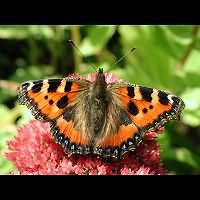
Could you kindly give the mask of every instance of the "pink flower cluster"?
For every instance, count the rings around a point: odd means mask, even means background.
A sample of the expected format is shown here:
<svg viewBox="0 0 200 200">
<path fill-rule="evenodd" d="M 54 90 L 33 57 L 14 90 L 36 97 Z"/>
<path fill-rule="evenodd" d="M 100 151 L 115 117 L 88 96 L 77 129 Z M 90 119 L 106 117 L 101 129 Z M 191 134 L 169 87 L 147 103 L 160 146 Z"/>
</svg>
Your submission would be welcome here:
<svg viewBox="0 0 200 200">
<path fill-rule="evenodd" d="M 24 127 L 19 129 L 18 134 L 15 139 L 11 140 L 8 144 L 9 150 L 6 154 L 7 159 L 13 162 L 16 167 L 17 171 L 11 174 L 38 175 L 150 175 L 162 175 L 167 173 L 161 162 L 160 157 L 159 147 L 156 141 L 157 132 L 149 132 L 144 136 L 144 140 L 133 153 L 128 153 L 123 160 L 115 162 L 106 162 L 94 155 L 82 156 L 75 155 L 68 157 L 60 146 L 54 142 L 50 135 L 50 129 L 49 124 L 35 120 L 33 120 Z"/>
</svg>

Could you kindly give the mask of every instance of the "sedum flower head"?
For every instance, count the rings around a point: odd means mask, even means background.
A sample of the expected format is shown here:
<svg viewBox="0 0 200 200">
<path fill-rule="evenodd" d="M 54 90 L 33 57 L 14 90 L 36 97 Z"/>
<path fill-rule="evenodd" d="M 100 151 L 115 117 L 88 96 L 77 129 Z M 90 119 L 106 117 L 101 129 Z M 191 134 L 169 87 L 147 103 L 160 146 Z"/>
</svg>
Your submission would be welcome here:
<svg viewBox="0 0 200 200">
<path fill-rule="evenodd" d="M 9 151 L 6 154 L 7 159 L 13 162 L 18 171 L 13 174 L 57 175 L 142 175 L 165 174 L 166 170 L 161 163 L 159 147 L 156 141 L 157 132 L 149 132 L 144 136 L 144 140 L 134 152 L 129 152 L 123 160 L 110 162 L 103 160 L 94 155 L 89 155 L 85 156 L 79 155 L 73 155 L 70 157 L 65 153 L 60 145 L 55 143 L 51 137 L 49 124 L 35 120 L 33 120 L 26 125 L 18 130 L 17 136 L 12 140 L 8 142 Z"/>
</svg>

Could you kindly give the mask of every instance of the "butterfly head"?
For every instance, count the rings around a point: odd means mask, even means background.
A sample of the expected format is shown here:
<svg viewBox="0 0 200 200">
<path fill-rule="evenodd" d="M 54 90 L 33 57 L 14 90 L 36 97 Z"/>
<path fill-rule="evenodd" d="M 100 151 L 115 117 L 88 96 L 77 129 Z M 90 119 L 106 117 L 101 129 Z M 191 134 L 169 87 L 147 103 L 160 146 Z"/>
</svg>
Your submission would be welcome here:
<svg viewBox="0 0 200 200">
<path fill-rule="evenodd" d="M 93 85 L 105 87 L 106 84 L 105 75 L 103 72 L 103 68 L 99 68 L 99 70 L 96 77 L 95 84 Z"/>
<path fill-rule="evenodd" d="M 97 73 L 103 73 L 103 68 L 99 68 L 99 72 Z"/>
<path fill-rule="evenodd" d="M 93 95 L 98 98 L 99 97 L 106 94 L 105 93 L 105 92 L 107 85 L 105 77 L 105 73 L 104 75 L 103 70 L 102 68 L 99 68 L 99 70 L 97 74 L 96 79 L 94 82 L 93 87 Z"/>
</svg>

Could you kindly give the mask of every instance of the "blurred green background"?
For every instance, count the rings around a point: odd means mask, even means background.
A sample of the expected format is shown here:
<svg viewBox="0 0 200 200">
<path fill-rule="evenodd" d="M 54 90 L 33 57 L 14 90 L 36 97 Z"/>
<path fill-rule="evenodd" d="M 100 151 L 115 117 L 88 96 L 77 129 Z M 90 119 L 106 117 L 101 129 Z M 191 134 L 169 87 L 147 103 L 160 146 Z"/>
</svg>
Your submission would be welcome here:
<svg viewBox="0 0 200 200">
<path fill-rule="evenodd" d="M 19 83 L 29 80 L 50 78 L 57 77 L 65 77 L 70 73 L 77 72 L 83 75 L 94 72 L 91 63 L 99 67 L 103 67 L 104 71 L 113 73 L 126 80 L 132 83 L 148 86 L 172 92 L 182 98 L 186 105 L 182 116 L 181 121 L 168 123 L 165 130 L 165 134 L 161 134 L 158 139 L 161 146 L 161 156 L 164 163 L 170 174 L 200 174 L 200 35 L 199 26 L 153 26 L 148 25 L 144 26 L 71 26 L 64 25 L 50 26 L 29 25 L 27 26 L 0 26 L 0 174 L 6 174 L 14 169 L 14 166 L 4 158 L 3 154 L 7 148 L 6 142 L 15 136 L 17 132 L 17 128 L 21 126 L 32 119 L 30 112 L 25 106 L 21 106 L 17 104 L 16 88 Z M 112 64 L 118 59 L 129 52 L 134 46 L 137 50 L 127 56 L 119 64 Z M 84 55 L 79 54 L 71 45 L 66 42 L 70 39 L 76 44 Z"/>
</svg>

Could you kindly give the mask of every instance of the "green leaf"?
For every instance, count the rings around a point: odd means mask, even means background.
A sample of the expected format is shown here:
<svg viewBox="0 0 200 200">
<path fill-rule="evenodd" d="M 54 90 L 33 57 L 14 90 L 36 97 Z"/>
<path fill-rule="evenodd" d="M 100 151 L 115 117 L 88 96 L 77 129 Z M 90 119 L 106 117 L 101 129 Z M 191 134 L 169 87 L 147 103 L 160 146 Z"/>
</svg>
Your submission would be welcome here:
<svg viewBox="0 0 200 200">
<path fill-rule="evenodd" d="M 172 33 L 170 34 L 174 34 L 179 40 L 180 41 L 185 42 L 183 41 L 188 42 L 188 38 L 189 40 L 191 39 L 192 31 L 194 26 L 192 25 L 170 25 L 166 26 L 169 30 Z"/>
<path fill-rule="evenodd" d="M 176 59 L 180 57 L 183 54 L 184 50 L 184 46 L 186 46 L 189 42 L 190 40 L 187 39 L 187 43 L 185 42 L 184 44 L 176 34 L 171 34 L 171 33 L 167 27 L 168 26 L 154 26 L 152 29 L 152 41 L 156 46 L 160 48 L 161 51 L 166 52 L 164 53 Z"/>
<path fill-rule="evenodd" d="M 182 81 L 183 81 L 182 84 L 182 90 L 186 89 L 184 88 L 190 88 L 188 87 L 194 88 L 199 87 L 200 89 L 200 80 L 199 82 L 200 78 L 200 73 L 196 72 L 188 72 L 186 73 L 185 73 L 183 78 Z"/>
<path fill-rule="evenodd" d="M 196 111 L 196 110 L 200 109 L 200 88 L 189 88 L 183 92 L 181 96 L 183 99 L 185 103 L 186 107 L 185 109 L 188 110 L 192 111 Z"/>
<path fill-rule="evenodd" d="M 186 111 L 188 110 L 184 111 L 183 116 L 183 121 L 184 123 L 194 127 L 196 127 L 200 125 L 200 110 L 195 111 L 191 112 L 193 111 Z"/>
<path fill-rule="evenodd" d="M 127 59 L 130 64 L 131 65 L 127 65 L 127 70 L 126 74 L 128 78 L 131 76 L 133 81 L 139 84 L 147 85 L 153 87 L 160 89 L 171 89 L 176 92 L 176 88 L 174 88 L 176 80 L 174 77 L 174 68 L 176 63 L 174 59 L 167 51 L 171 51 L 171 47 L 166 48 L 165 42 L 167 45 L 169 41 L 165 41 L 165 35 L 163 35 L 163 31 L 160 27 L 150 26 L 140 26 L 142 27 L 136 26 L 120 26 L 119 31 L 121 35 L 121 40 L 124 45 L 125 51 L 127 51 L 127 48 L 131 48 L 134 46 L 137 48 L 133 56 Z"/>
<path fill-rule="evenodd" d="M 110 38 L 111 38 L 115 31 L 115 26 L 96 26 L 88 28 L 88 32 L 87 37 L 83 39 L 82 43 L 80 45 L 80 49 L 83 53 L 83 54 L 87 56 L 91 55 L 96 54 L 100 51 L 102 50 L 102 49 L 106 44 Z"/>
<path fill-rule="evenodd" d="M 9 161 L 7 160 L 5 156 L 5 152 L 7 152 L 7 141 L 8 141 L 12 138 L 14 137 L 15 133 L 12 131 L 11 130 L 13 129 L 12 124 L 11 126 L 1 127 L 0 132 L 0 156 L 1 154 L 0 159 L 0 174 L 6 174 L 13 170 L 14 168 L 13 164 Z M 1 114 L 1 110 L 0 112 Z"/>
<path fill-rule="evenodd" d="M 186 163 L 190 165 L 194 168 L 196 168 L 200 170 L 199 168 L 200 162 L 200 156 L 196 154 L 185 148 L 178 148 L 175 152 L 176 159 L 181 162 Z"/>
<path fill-rule="evenodd" d="M 195 50 L 194 49 L 188 58 L 185 64 L 183 69 L 186 74 L 188 72 L 193 73 L 200 74 L 200 64 L 199 60 L 200 56 L 200 51 Z"/>
<path fill-rule="evenodd" d="M 0 120 L 1 118 L 0 124 L 0 128 L 4 127 L 5 125 L 12 122 L 14 118 L 14 116 L 12 112 L 10 112 L 10 109 L 5 106 L 0 104 Z"/>
<path fill-rule="evenodd" d="M 5 39 L 23 39 L 28 37 L 30 33 L 29 30 L 29 26 L 24 25 L 24 26 L 17 25 L 15 26 L 0 26 L 0 38 Z"/>
<path fill-rule="evenodd" d="M 199 153 L 186 146 L 192 145 L 190 143 L 182 143 L 182 144 L 179 148 L 178 146 L 172 143 L 173 136 L 177 134 L 175 133 L 171 133 L 172 130 L 169 131 L 171 132 L 167 131 L 163 134 L 159 136 L 158 141 L 160 145 L 161 157 L 161 158 L 164 162 L 167 169 L 168 169 L 170 173 L 173 171 L 177 174 L 181 174 L 194 172 L 200 172 L 200 167 L 199 169 L 200 163 L 200 158 Z M 178 138 L 182 137 L 182 139 L 186 142 L 186 138 L 183 136 L 178 136 L 178 134 L 177 133 Z M 176 143 L 181 143 L 178 141 L 173 141 Z"/>
<path fill-rule="evenodd" d="M 4 101 L 12 98 L 16 96 L 16 92 L 14 91 L 3 88 L 0 88 L 0 104 L 4 102 Z"/>
<path fill-rule="evenodd" d="M 158 52 L 159 51 L 164 52 L 167 56 L 176 59 L 182 55 L 184 51 L 184 47 L 190 43 L 191 39 L 192 38 L 186 39 L 181 38 L 175 34 L 172 34 L 170 30 L 167 26 L 161 25 L 163 26 L 154 26 L 150 25 L 148 26 L 121 26 L 119 27 L 119 31 L 121 35 L 122 42 L 126 44 L 130 49 L 130 45 L 134 45 L 138 49 L 144 49 L 146 53 L 152 51 L 148 48 L 148 44 L 149 45 L 156 47 Z"/>
<path fill-rule="evenodd" d="M 5 158 L 0 158 L 0 175 L 6 175 L 13 171 L 15 168 L 15 166 L 9 161 Z"/>
<path fill-rule="evenodd" d="M 21 83 L 21 82 L 29 80 L 33 80 L 44 79 L 50 76 L 46 76 L 49 75 L 53 73 L 53 67 L 49 65 L 41 65 L 37 64 L 39 65 L 33 65 L 25 67 L 27 68 L 18 67 L 15 74 L 14 74 L 9 78 L 12 80 L 14 80 Z"/>
<path fill-rule="evenodd" d="M 38 38 L 42 36 L 42 37 L 47 38 L 54 38 L 54 33 L 53 29 L 46 25 L 28 25 L 30 26 L 24 25 L 17 25 L 13 26 L 1 26 L 0 29 L 0 38 L 7 39 L 26 39 L 30 37 L 30 36 L 34 36 L 35 38 L 39 37 Z M 67 28 L 68 27 L 62 26 L 57 26 L 55 27 L 63 30 Z"/>
<path fill-rule="evenodd" d="M 183 100 L 185 103 L 185 108 L 183 112 L 183 121 L 187 124 L 188 124 L 192 126 L 196 126 L 200 125 L 200 88 L 188 88 L 187 90 L 183 92 L 181 96 Z"/>
<path fill-rule="evenodd" d="M 195 46 L 196 49 L 200 50 L 200 30 L 199 28 L 197 35 Z"/>
</svg>

